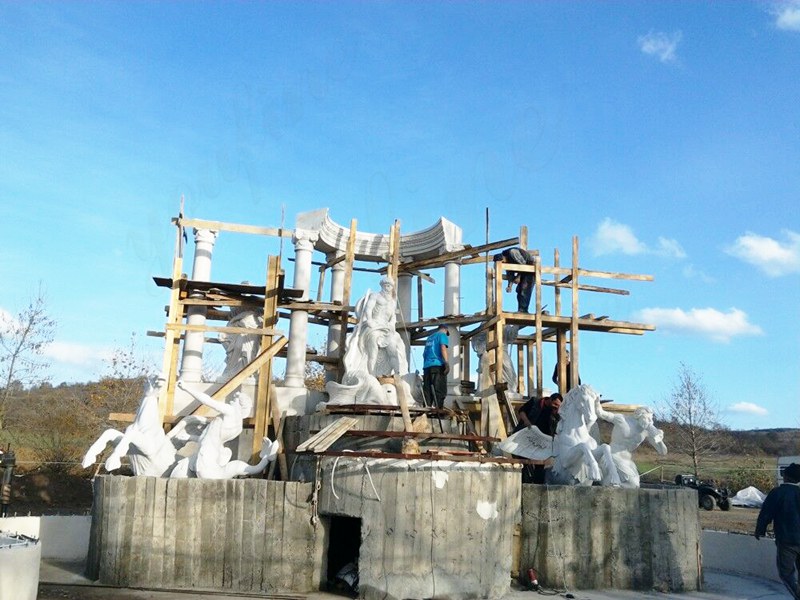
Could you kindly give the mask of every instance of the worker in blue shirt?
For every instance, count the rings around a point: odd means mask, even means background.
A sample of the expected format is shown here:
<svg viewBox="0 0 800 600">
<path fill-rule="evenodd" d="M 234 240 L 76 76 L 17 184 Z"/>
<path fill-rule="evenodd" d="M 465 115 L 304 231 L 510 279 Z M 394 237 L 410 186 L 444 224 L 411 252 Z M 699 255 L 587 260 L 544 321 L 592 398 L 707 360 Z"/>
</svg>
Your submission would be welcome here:
<svg viewBox="0 0 800 600">
<path fill-rule="evenodd" d="M 756 540 L 765 535 L 768 524 L 772 522 L 777 550 L 777 567 L 779 576 L 795 600 L 800 600 L 800 587 L 798 587 L 798 573 L 800 566 L 800 464 L 792 463 L 784 470 L 784 483 L 770 491 L 763 503 L 756 524 L 755 536 Z"/>
<path fill-rule="evenodd" d="M 427 337 L 423 354 L 423 392 L 426 406 L 442 408 L 447 394 L 447 375 L 450 369 L 448 362 L 448 351 L 449 333 L 446 325 L 440 325 L 434 333 Z"/>
</svg>

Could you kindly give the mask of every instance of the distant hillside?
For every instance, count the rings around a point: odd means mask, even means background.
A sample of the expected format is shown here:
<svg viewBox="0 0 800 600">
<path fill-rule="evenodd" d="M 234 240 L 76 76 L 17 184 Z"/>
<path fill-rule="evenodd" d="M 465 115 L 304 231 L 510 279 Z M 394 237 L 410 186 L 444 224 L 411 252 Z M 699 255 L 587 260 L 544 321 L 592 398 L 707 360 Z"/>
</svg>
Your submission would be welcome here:
<svg viewBox="0 0 800 600">
<path fill-rule="evenodd" d="M 742 451 L 750 453 L 758 453 L 771 456 L 800 455 L 800 429 L 792 428 L 778 428 L 774 429 L 760 429 L 729 432 L 735 443 L 741 447 Z"/>
</svg>

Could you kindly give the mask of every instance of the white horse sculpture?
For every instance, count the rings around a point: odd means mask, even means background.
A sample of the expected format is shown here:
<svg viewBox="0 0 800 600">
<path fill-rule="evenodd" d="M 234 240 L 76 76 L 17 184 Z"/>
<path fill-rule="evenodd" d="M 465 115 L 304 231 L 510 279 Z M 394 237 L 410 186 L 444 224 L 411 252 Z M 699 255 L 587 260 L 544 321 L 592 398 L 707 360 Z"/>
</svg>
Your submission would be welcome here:
<svg viewBox="0 0 800 600">
<path fill-rule="evenodd" d="M 158 409 L 158 398 L 163 379 L 159 379 L 156 383 L 146 382 L 145 393 L 132 424 L 125 429 L 124 433 L 113 429 L 106 430 L 92 445 L 81 462 L 85 469 L 95 463 L 99 454 L 111 443 L 114 449 L 105 462 L 105 469 L 110 472 L 120 468 L 122 456 L 128 455 L 134 475 L 165 477 L 195 477 L 211 479 L 223 479 L 260 473 L 275 458 L 279 448 L 277 443 L 264 437 L 258 465 L 250 465 L 243 461 L 231 460 L 231 451 L 223 444 L 239 436 L 242 430 L 242 419 L 248 415 L 252 402 L 247 394 L 237 393 L 231 403 L 216 402 L 205 394 L 192 392 L 179 381 L 178 387 L 219 412 L 220 416 L 209 418 L 190 415 L 180 420 L 169 434 L 164 433 Z M 177 452 L 189 441 L 199 442 L 199 449 L 190 457 L 183 457 Z"/>
<path fill-rule="evenodd" d="M 611 450 L 608 444 L 599 444 L 590 431 L 597 420 L 596 405 L 599 396 L 589 385 L 580 385 L 569 391 L 559 411 L 560 419 L 555 436 L 546 435 L 533 425 L 516 433 L 505 440 L 499 446 L 501 450 L 530 459 L 543 460 L 556 457 L 546 483 L 588 486 L 600 481 L 604 486 L 620 486 L 620 478 L 613 460 Z"/>
<path fill-rule="evenodd" d="M 185 427 L 176 428 L 169 435 L 164 432 L 159 414 L 158 403 L 159 392 L 165 380 L 159 379 L 155 381 L 149 380 L 145 381 L 145 394 L 137 410 L 133 423 L 122 432 L 114 429 L 106 429 L 89 449 L 81 463 L 84 468 L 91 466 L 110 442 L 115 447 L 105 462 L 105 469 L 110 472 L 119 469 L 122 457 L 128 455 L 134 475 L 164 477 L 168 475 L 180 457 L 177 452 L 189 438 L 180 436 L 185 434 Z"/>
</svg>

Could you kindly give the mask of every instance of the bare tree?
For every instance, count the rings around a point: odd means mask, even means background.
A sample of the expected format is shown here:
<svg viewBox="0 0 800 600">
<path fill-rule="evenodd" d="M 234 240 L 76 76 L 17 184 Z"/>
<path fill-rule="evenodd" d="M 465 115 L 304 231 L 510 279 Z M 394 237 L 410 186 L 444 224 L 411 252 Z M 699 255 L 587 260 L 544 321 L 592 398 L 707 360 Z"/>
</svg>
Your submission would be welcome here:
<svg viewBox="0 0 800 600">
<path fill-rule="evenodd" d="M 701 377 L 685 364 L 681 362 L 678 377 L 669 397 L 660 408 L 660 417 L 669 423 L 668 428 L 675 438 L 670 440 L 670 450 L 687 455 L 692 461 L 694 475 L 699 477 L 699 467 L 703 458 L 719 451 L 726 445 L 728 438 L 725 427 L 719 422 L 719 409 L 717 404 L 710 396 Z"/>
<path fill-rule="evenodd" d="M 56 323 L 48 314 L 43 293 L 40 291 L 29 301 L 28 305 L 15 316 L 8 314 L 0 314 L 0 429 L 2 429 L 8 402 L 28 386 L 46 381 L 48 362 L 43 356 L 44 349 L 53 339 Z"/>
</svg>

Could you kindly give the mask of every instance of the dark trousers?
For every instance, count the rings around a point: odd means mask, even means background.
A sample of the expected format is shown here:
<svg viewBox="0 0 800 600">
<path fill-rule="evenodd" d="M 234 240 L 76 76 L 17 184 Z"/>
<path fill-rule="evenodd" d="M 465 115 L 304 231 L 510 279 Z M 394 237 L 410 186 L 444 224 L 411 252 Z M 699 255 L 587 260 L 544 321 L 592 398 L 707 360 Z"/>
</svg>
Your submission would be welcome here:
<svg viewBox="0 0 800 600">
<path fill-rule="evenodd" d="M 531 301 L 534 279 L 534 273 L 520 273 L 520 280 L 517 286 L 517 290 L 518 312 L 529 312 L 529 306 Z"/>
<path fill-rule="evenodd" d="M 444 400 L 447 394 L 447 377 L 442 366 L 432 366 L 424 368 L 423 373 L 423 392 L 426 406 L 443 408 Z"/>
<path fill-rule="evenodd" d="M 795 599 L 800 600 L 800 590 L 798 587 L 798 572 L 800 572 L 800 546 L 780 543 L 776 543 L 777 549 L 777 566 L 779 577 Z"/>
</svg>

